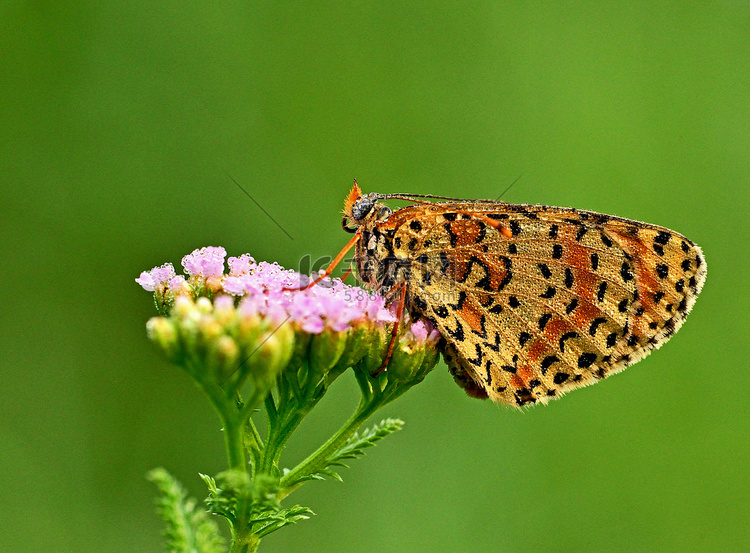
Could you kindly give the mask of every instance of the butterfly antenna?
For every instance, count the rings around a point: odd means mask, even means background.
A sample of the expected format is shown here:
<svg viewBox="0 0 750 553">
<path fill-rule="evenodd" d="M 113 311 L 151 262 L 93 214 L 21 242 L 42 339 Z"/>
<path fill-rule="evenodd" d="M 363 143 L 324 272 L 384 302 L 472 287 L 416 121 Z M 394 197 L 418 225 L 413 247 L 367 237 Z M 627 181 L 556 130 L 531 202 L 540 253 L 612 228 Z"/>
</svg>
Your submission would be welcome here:
<svg viewBox="0 0 750 553">
<path fill-rule="evenodd" d="M 523 171 L 503 192 L 497 197 L 497 201 L 499 201 L 516 183 L 525 175 L 526 171 Z"/>
<path fill-rule="evenodd" d="M 434 199 L 438 199 L 461 202 L 470 201 L 477 201 L 475 200 L 468 200 L 452 197 L 423 194 L 412 194 L 395 193 L 391 194 L 385 194 L 379 197 L 379 199 L 389 200 L 390 199 L 398 199 L 415 202 L 415 203 L 426 204 L 431 202 L 421 201 L 414 198 Z"/>
</svg>

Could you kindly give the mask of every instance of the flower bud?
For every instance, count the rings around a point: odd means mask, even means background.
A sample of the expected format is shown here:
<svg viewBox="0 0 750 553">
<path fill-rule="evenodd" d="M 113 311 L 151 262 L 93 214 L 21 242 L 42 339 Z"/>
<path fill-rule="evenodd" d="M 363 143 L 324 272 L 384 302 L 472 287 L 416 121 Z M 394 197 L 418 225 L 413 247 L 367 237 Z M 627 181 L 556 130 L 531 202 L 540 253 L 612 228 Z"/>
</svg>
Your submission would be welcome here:
<svg viewBox="0 0 750 553">
<path fill-rule="evenodd" d="M 180 317 L 184 317 L 188 315 L 188 313 L 192 311 L 194 307 L 194 301 L 189 297 L 183 295 L 176 298 L 175 299 L 174 307 L 172 311 L 172 316 Z"/>
<path fill-rule="evenodd" d="M 421 366 L 425 356 L 425 344 L 417 342 L 408 330 L 407 332 L 396 345 L 391 358 L 388 364 L 387 373 L 389 382 L 396 382 L 403 383 L 410 382 L 414 377 Z"/>
<path fill-rule="evenodd" d="M 275 381 L 277 375 L 289 364 L 294 348 L 294 332 L 290 324 L 284 323 L 279 326 L 264 333 L 259 336 L 254 349 L 251 349 L 248 353 L 247 361 L 243 364 L 240 370 L 248 374 L 258 389 L 269 389 Z"/>
<path fill-rule="evenodd" d="M 426 344 L 424 358 L 420 366 L 417 370 L 414 376 L 415 381 L 418 382 L 424 379 L 426 375 L 434 369 L 440 358 L 440 353 L 435 343 Z"/>
<path fill-rule="evenodd" d="M 363 372 L 368 376 L 380 367 L 387 351 L 391 334 L 384 326 L 377 325 L 372 325 L 368 330 L 367 335 L 362 346 L 364 353 L 362 358 L 357 365 L 356 369 Z"/>
<path fill-rule="evenodd" d="M 240 316 L 237 326 L 237 335 L 239 343 L 244 347 L 250 347 L 267 325 L 265 325 L 261 317 L 257 315 L 245 316 Z"/>
<path fill-rule="evenodd" d="M 347 344 L 348 332 L 336 332 L 329 329 L 325 329 L 319 334 L 313 336 L 311 340 L 308 352 L 309 358 L 308 364 L 310 372 L 310 378 L 316 381 L 334 367 L 341 357 Z"/>
<path fill-rule="evenodd" d="M 153 317 L 147 323 L 147 334 L 149 338 L 156 346 L 160 348 L 167 358 L 174 362 L 179 357 L 178 350 L 178 336 L 176 328 L 171 320 L 163 317 Z"/>
<path fill-rule="evenodd" d="M 210 291 L 213 295 L 214 294 L 222 290 L 222 281 L 221 277 L 213 276 L 206 279 L 205 284 L 206 289 Z"/>
<path fill-rule="evenodd" d="M 207 364 L 216 367 L 216 372 L 224 377 L 230 374 L 236 370 L 238 362 L 240 350 L 236 342 L 229 336 L 224 335 L 218 338 L 214 343 L 209 353 L 210 358 L 207 360 Z"/>
<path fill-rule="evenodd" d="M 215 298 L 214 303 L 213 314 L 216 320 L 225 327 L 235 329 L 237 318 L 237 312 L 234 305 L 234 301 L 231 296 L 221 295 Z"/>
<path fill-rule="evenodd" d="M 202 314 L 210 314 L 213 310 L 213 305 L 210 299 L 206 297 L 199 297 L 195 302 L 195 306 L 198 311 Z"/>
<path fill-rule="evenodd" d="M 348 331 L 346 344 L 343 353 L 337 362 L 329 371 L 326 376 L 326 384 L 329 385 L 349 367 L 353 366 L 359 362 L 366 353 L 368 325 L 363 324 L 359 324 L 354 326 Z"/>
<path fill-rule="evenodd" d="M 294 346 L 291 358 L 288 364 L 288 368 L 291 370 L 295 370 L 302 366 L 308 357 L 309 346 L 312 336 L 310 334 L 302 332 L 295 332 Z"/>
</svg>

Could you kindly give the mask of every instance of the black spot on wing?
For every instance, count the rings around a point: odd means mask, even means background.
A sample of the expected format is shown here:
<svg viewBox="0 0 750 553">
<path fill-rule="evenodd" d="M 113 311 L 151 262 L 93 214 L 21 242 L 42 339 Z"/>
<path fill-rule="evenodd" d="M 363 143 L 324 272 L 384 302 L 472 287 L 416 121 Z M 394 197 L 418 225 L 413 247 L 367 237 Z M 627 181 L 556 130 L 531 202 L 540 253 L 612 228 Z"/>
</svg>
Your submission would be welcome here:
<svg viewBox="0 0 750 553">
<path fill-rule="evenodd" d="M 578 368 L 587 368 L 593 364 L 597 357 L 597 354 L 593 353 L 583 353 L 579 356 L 578 363 Z"/>
<path fill-rule="evenodd" d="M 607 319 L 603 317 L 598 317 L 593 320 L 591 324 L 589 329 L 589 333 L 592 337 L 596 335 L 597 330 L 599 326 L 607 321 Z"/>
<path fill-rule="evenodd" d="M 450 304 L 449 302 L 448 306 L 456 310 L 461 310 L 463 306 L 463 305 L 467 298 L 467 294 L 463 291 L 459 291 L 457 302 L 454 304 Z"/>
<path fill-rule="evenodd" d="M 548 299 L 553 298 L 556 294 L 556 288 L 552 286 L 548 286 L 547 290 L 542 294 L 539 296 L 542 298 Z"/>
<path fill-rule="evenodd" d="M 564 283 L 567 288 L 569 289 L 573 286 L 574 282 L 574 277 L 573 273 L 569 267 L 566 267 L 565 272 L 565 279 Z"/>
<path fill-rule="evenodd" d="M 543 263 L 538 263 L 538 267 L 541 273 L 544 278 L 549 278 L 553 275 L 547 264 Z"/>
<path fill-rule="evenodd" d="M 456 320 L 456 329 L 452 330 L 446 327 L 446 330 L 450 336 L 454 338 L 457 342 L 462 342 L 465 340 L 465 336 L 463 326 L 460 321 Z"/>
<path fill-rule="evenodd" d="M 451 246 L 451 247 L 455 248 L 457 244 L 458 236 L 457 234 L 453 232 L 452 228 L 450 223 L 444 223 L 443 227 L 447 234 L 448 234 Z"/>
<path fill-rule="evenodd" d="M 559 341 L 559 345 L 561 352 L 565 353 L 565 341 L 574 338 L 580 337 L 580 335 L 576 332 L 572 331 L 564 334 L 560 337 Z"/>
<path fill-rule="evenodd" d="M 545 375 L 550 366 L 556 362 L 560 360 L 556 355 L 551 355 L 544 358 L 541 363 L 541 371 L 543 375 Z"/>
<path fill-rule="evenodd" d="M 539 318 L 538 323 L 538 327 L 542 332 L 549 321 L 552 317 L 552 315 L 548 313 L 545 313 Z"/>
<path fill-rule="evenodd" d="M 472 364 L 476 366 L 481 366 L 482 363 L 483 353 L 481 346 L 478 342 L 476 345 L 476 358 L 472 359 L 467 357 L 467 361 Z"/>
<path fill-rule="evenodd" d="M 597 300 L 600 302 L 604 301 L 605 296 L 607 287 L 608 286 L 606 281 L 602 281 L 600 285 L 597 292 Z"/>
<path fill-rule="evenodd" d="M 569 376 L 567 373 L 559 372 L 558 371 L 553 378 L 554 383 L 559 385 L 563 383 L 567 380 L 568 380 Z"/>
<path fill-rule="evenodd" d="M 671 233 L 664 231 L 660 231 L 654 239 L 654 242 L 661 245 L 666 245 L 669 241 L 671 237 Z"/>
<path fill-rule="evenodd" d="M 630 264 L 626 261 L 627 262 L 623 262 L 620 273 L 622 279 L 627 282 L 628 281 L 633 280 L 634 276 L 632 272 Z"/>
</svg>

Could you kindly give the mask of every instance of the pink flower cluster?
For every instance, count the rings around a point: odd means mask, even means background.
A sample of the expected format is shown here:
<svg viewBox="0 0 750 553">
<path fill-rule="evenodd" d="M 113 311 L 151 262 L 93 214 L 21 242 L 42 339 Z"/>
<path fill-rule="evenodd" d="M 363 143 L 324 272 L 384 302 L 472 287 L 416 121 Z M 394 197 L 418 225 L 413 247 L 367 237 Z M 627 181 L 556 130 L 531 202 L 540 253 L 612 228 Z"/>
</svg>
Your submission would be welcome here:
<svg viewBox="0 0 750 553">
<path fill-rule="evenodd" d="M 183 276 L 176 274 L 172 263 L 167 263 L 154 268 L 149 271 L 142 272 L 139 278 L 134 280 L 147 291 L 155 291 L 161 288 L 166 287 L 174 292 L 179 289 L 185 280 Z"/>
<path fill-rule="evenodd" d="M 186 284 L 196 284 L 209 279 L 221 282 L 221 288 L 216 294 L 228 294 L 241 299 L 237 308 L 242 315 L 249 316 L 258 314 L 280 322 L 288 319 L 297 324 L 305 332 L 318 334 L 327 328 L 336 331 L 346 331 L 355 321 L 366 319 L 378 323 L 394 322 L 397 318 L 386 308 L 384 298 L 361 288 L 347 285 L 338 279 L 327 279 L 305 290 L 297 290 L 309 283 L 309 278 L 292 270 L 287 270 L 275 263 L 257 262 L 248 254 L 228 259 L 229 272 L 224 274 L 226 251 L 220 247 L 207 247 L 193 251 L 182 259 L 182 265 L 188 278 L 176 274 L 172 264 L 166 264 L 142 273 L 135 281 L 147 291 L 184 292 Z M 412 326 L 412 332 L 417 339 L 425 339 L 435 331 L 420 321 Z"/>
</svg>

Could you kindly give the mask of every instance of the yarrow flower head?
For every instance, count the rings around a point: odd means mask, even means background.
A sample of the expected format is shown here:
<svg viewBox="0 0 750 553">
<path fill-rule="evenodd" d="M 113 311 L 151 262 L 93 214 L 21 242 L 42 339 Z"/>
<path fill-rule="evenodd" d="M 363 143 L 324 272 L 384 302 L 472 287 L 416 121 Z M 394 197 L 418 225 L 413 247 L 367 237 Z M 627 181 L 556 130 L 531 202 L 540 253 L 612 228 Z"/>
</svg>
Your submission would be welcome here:
<svg viewBox="0 0 750 553">
<path fill-rule="evenodd" d="M 306 356 L 315 356 L 306 363 L 322 376 L 335 369 L 336 376 L 348 366 L 359 365 L 362 369 L 371 371 L 379 365 L 386 353 L 390 330 L 396 319 L 381 296 L 335 279 L 327 278 L 308 288 L 309 277 L 265 261 L 257 262 L 248 254 L 228 258 L 225 268 L 226 250 L 221 247 L 205 247 L 194 251 L 181 260 L 185 275 L 177 275 L 172 264 L 167 263 L 142 273 L 135 281 L 146 290 L 152 292 L 161 317 L 149 321 L 149 336 L 173 361 L 190 369 L 197 376 L 197 367 L 211 366 L 214 373 L 241 380 L 256 373 L 262 373 L 265 384 L 269 385 L 277 373 L 291 363 L 305 364 Z M 427 362 L 432 369 L 437 360 L 437 347 L 440 337 L 429 321 L 418 320 L 404 329 L 388 369 L 393 374 L 408 379 L 420 372 L 414 365 L 417 357 L 421 368 L 428 349 Z M 410 358 L 408 371 L 399 370 L 404 355 Z M 277 348 L 281 348 L 286 352 L 279 356 Z"/>
<path fill-rule="evenodd" d="M 147 322 L 147 336 L 169 360 L 183 369 L 206 395 L 221 419 L 229 469 L 213 477 L 201 475 L 209 488 L 208 511 L 228 518 L 234 543 L 246 545 L 275 530 L 308 517 L 312 512 L 302 506 L 282 507 L 279 501 L 308 481 L 340 476 L 333 471 L 402 426 L 403 422 L 389 418 L 358 435 L 358 429 L 378 410 L 424 379 L 437 363 L 442 338 L 429 320 L 397 320 L 382 296 L 328 277 L 313 283 L 310 278 L 272 262 L 257 262 L 248 254 L 227 258 L 224 247 L 204 247 L 182 258 L 183 274 L 178 274 L 169 262 L 142 273 L 135 281 L 152 294 L 159 314 Z M 362 394 L 356 410 L 333 436 L 291 470 L 283 468 L 279 460 L 289 437 L 322 398 L 333 381 L 350 369 Z M 152 474 L 166 497 L 174 497 L 174 480 L 162 471 Z M 254 414 L 265 407 L 267 417 L 266 440 L 262 439 L 253 422 Z M 187 507 L 182 506 L 178 520 L 194 521 L 196 516 L 184 517 Z M 174 518 L 163 508 L 170 525 Z M 205 530 L 192 529 L 193 535 Z"/>
</svg>

